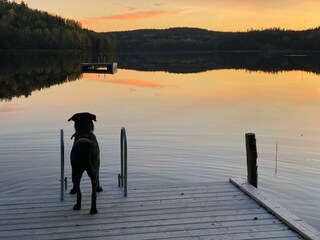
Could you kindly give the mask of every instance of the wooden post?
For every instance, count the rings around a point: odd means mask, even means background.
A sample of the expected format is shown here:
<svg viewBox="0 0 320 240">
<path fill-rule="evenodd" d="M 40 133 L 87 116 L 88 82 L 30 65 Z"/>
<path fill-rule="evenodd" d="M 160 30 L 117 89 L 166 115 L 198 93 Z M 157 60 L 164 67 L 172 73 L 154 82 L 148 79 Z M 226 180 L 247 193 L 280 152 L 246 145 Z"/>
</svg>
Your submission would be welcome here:
<svg viewBox="0 0 320 240">
<path fill-rule="evenodd" d="M 128 172 L 127 165 L 127 144 L 126 131 L 124 127 L 122 129 L 121 127 L 120 143 L 121 161 L 121 172 L 118 176 L 118 186 L 124 189 L 124 196 L 127 197 L 127 170 Z"/>
<path fill-rule="evenodd" d="M 258 182 L 258 176 L 257 169 L 258 171 L 257 160 L 258 157 L 257 152 L 256 141 L 255 134 L 253 133 L 247 133 L 245 134 L 246 144 L 247 166 L 247 179 L 248 183 L 252 185 L 257 188 Z"/>
</svg>

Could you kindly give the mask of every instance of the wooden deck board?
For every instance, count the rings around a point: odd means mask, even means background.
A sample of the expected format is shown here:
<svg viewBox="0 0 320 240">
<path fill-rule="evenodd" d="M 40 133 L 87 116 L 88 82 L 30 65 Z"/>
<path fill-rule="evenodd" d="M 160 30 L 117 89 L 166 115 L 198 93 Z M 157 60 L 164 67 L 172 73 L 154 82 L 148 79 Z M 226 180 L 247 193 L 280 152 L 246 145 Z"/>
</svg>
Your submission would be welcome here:
<svg viewBox="0 0 320 240">
<path fill-rule="evenodd" d="M 89 215 L 90 203 L 90 186 L 84 183 L 83 192 L 83 208 L 79 211 L 71 210 L 76 198 L 74 195 L 65 194 L 65 201 L 60 201 L 58 188 L 48 188 L 37 194 L 27 194 L 15 193 L 1 195 L 0 204 L 0 239 L 127 239 L 258 239 L 301 239 L 299 235 L 257 203 L 228 181 L 214 183 L 178 184 L 174 186 L 161 186 L 135 187 L 129 188 L 129 194 L 127 198 L 122 197 L 121 192 L 116 186 L 106 185 L 102 193 L 98 194 L 97 206 L 99 213 L 95 215 Z"/>
<path fill-rule="evenodd" d="M 315 229 L 295 215 L 279 204 L 267 195 L 258 189 L 247 183 L 245 179 L 239 178 L 230 179 L 230 183 L 231 182 L 238 187 L 256 201 L 269 211 L 280 219 L 286 224 L 304 237 L 308 239 L 320 239 L 320 233 Z"/>
</svg>

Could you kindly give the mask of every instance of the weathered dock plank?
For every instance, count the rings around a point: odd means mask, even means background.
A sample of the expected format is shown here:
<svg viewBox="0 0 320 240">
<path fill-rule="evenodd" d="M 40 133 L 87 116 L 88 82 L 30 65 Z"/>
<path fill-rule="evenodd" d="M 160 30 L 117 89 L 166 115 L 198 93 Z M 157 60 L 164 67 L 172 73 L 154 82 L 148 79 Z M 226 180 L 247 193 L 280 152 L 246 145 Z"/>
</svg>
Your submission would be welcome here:
<svg viewBox="0 0 320 240">
<path fill-rule="evenodd" d="M 21 193 L 1 195 L 0 204 L 0 239 L 124 239 L 245 239 L 301 239 L 301 236 L 294 231 L 263 207 L 232 184 L 226 181 L 222 182 L 171 185 L 165 186 L 133 187 L 129 188 L 129 196 L 124 198 L 116 186 L 104 185 L 104 191 L 98 195 L 98 215 L 89 215 L 90 203 L 90 185 L 84 181 L 83 188 L 83 209 L 77 211 L 71 210 L 75 200 L 75 195 L 65 194 L 65 201 L 59 201 L 59 188 L 48 188 L 43 192 L 36 194 Z"/>
<path fill-rule="evenodd" d="M 238 187 L 256 201 L 269 211 L 280 219 L 285 223 L 291 228 L 300 234 L 304 237 L 308 239 L 320 239 L 320 233 L 315 229 L 295 215 L 282 206 L 267 195 L 258 189 L 247 183 L 244 179 L 240 178 L 229 179 L 234 185 Z"/>
</svg>

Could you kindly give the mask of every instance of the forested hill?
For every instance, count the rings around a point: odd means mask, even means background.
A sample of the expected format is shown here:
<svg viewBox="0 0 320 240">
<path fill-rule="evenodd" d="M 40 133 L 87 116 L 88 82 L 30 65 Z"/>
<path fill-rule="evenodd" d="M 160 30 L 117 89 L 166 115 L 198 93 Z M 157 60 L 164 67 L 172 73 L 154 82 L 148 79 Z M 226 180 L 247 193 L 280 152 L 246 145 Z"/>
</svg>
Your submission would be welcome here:
<svg viewBox="0 0 320 240">
<path fill-rule="evenodd" d="M 320 27 L 318 28 L 301 31 L 283 30 L 277 28 L 264 30 L 252 30 L 245 32 L 223 32 L 211 31 L 195 28 L 173 28 L 162 30 L 140 30 L 102 33 L 98 33 L 82 28 L 80 24 L 76 21 L 52 15 L 46 12 L 30 9 L 24 2 L 20 3 L 10 2 L 6 0 L 0 0 L 0 49 L 30 49 L 63 50 L 67 49 L 74 50 L 103 51 L 134 52 L 161 52 L 184 51 L 209 51 L 242 50 L 269 51 L 287 50 L 292 51 L 320 51 Z"/>
<path fill-rule="evenodd" d="M 30 49 L 63 50 L 67 49 L 76 50 L 103 51 L 109 51 L 114 50 L 115 44 L 107 37 L 89 30 L 83 29 L 78 22 L 60 17 L 51 15 L 46 12 L 31 9 L 23 2 L 19 4 L 14 2 L 9 2 L 6 0 L 0 0 L 0 49 Z"/>
<path fill-rule="evenodd" d="M 282 50 L 305 51 L 320 51 L 320 28 L 312 29 L 303 31 L 283 30 L 277 28 L 264 30 L 252 30 L 245 32 L 223 32 L 211 31 L 195 28 L 171 28 L 163 30 L 140 30 L 104 33 L 105 35 L 110 37 L 116 41 L 117 45 L 117 50 L 121 52 L 141 52 L 146 51 L 159 52 L 168 51 L 166 52 L 177 51 L 215 51 L 236 50 L 275 51 Z"/>
</svg>

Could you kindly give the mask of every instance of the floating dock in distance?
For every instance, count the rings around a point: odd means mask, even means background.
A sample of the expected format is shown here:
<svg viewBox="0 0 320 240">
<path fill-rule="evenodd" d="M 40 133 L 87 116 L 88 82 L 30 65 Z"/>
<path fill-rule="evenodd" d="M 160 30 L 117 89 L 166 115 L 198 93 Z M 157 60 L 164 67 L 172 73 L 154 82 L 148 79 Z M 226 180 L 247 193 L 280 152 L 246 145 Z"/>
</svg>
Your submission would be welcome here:
<svg viewBox="0 0 320 240">
<path fill-rule="evenodd" d="M 113 63 L 82 63 L 81 66 L 82 72 L 89 73 L 102 73 L 113 74 L 117 72 L 117 63 L 115 62 Z"/>
</svg>

